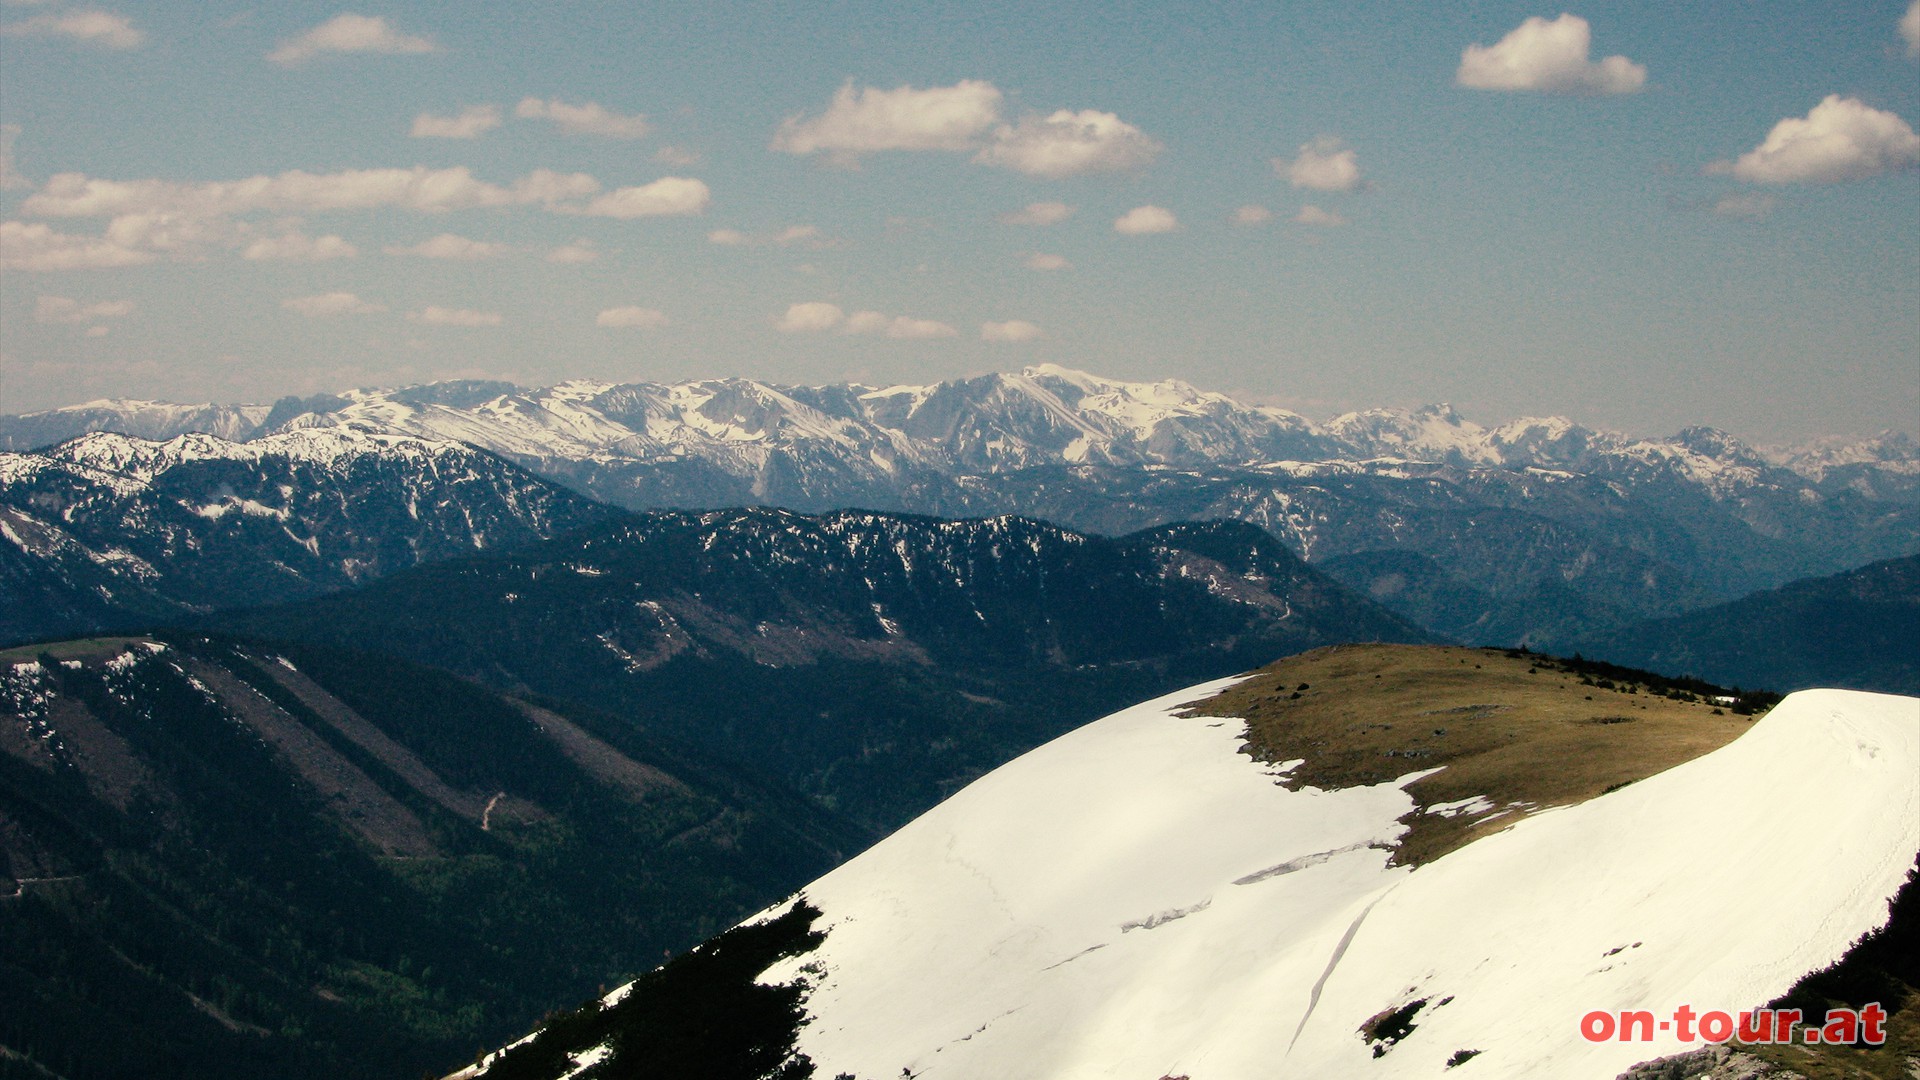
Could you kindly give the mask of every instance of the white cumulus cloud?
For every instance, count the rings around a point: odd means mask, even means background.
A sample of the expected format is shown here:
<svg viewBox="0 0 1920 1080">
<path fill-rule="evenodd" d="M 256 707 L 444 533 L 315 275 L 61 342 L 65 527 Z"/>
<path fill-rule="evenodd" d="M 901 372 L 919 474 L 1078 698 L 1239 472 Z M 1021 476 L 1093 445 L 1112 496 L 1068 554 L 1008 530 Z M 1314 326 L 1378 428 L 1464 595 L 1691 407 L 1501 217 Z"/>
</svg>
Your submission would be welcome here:
<svg viewBox="0 0 1920 1080">
<path fill-rule="evenodd" d="M 1298 155 L 1292 160 L 1274 159 L 1273 164 L 1277 173 L 1287 178 L 1295 188 L 1333 192 L 1346 192 L 1358 190 L 1365 184 L 1357 160 L 1356 152 L 1346 146 L 1343 140 L 1333 136 L 1322 135 L 1300 147 Z"/>
<path fill-rule="evenodd" d="M 1709 172 L 1730 174 L 1740 179 L 1760 183 L 1826 183 L 1859 180 L 1920 165 L 1920 136 L 1898 115 L 1868 106 L 1855 98 L 1829 95 L 1804 118 L 1786 118 L 1777 123 L 1759 146 L 1731 162 L 1717 162 L 1708 166 Z"/>
<path fill-rule="evenodd" d="M 566 133 L 603 136 L 610 138 L 633 139 L 645 136 L 653 129 L 645 115 L 625 115 L 613 112 L 594 102 L 578 104 L 528 97 L 515 106 L 515 116 L 524 119 L 548 119 Z"/>
<path fill-rule="evenodd" d="M 1907 55 L 1911 57 L 1920 57 L 1920 0 L 1914 0 L 1898 22 L 1898 32 L 1907 45 Z"/>
<path fill-rule="evenodd" d="M 1171 211 L 1155 205 L 1144 205 L 1130 210 L 1116 219 L 1113 225 L 1114 231 L 1126 235 L 1142 235 L 1172 232 L 1178 228 L 1177 219 Z"/>
<path fill-rule="evenodd" d="M 509 250 L 505 245 L 474 240 L 450 233 L 444 233 L 410 246 L 392 245 L 383 248 L 388 255 L 408 255 L 434 259 L 456 261 L 478 261 L 495 257 Z"/>
<path fill-rule="evenodd" d="M 410 133 L 412 137 L 470 140 L 496 128 L 502 123 L 501 109 L 493 105 L 469 106 L 453 116 L 440 116 L 423 112 L 414 119 Z"/>
<path fill-rule="evenodd" d="M 440 306 L 427 306 L 421 311 L 408 314 L 407 318 L 411 321 L 427 325 L 467 327 L 496 327 L 503 324 L 503 316 L 497 312 L 468 309 L 457 309 Z"/>
<path fill-rule="evenodd" d="M 0 268 L 33 272 L 46 271 L 113 268 L 145 264 L 154 261 L 156 255 L 106 238 L 78 236 L 56 232 L 44 223 L 33 222 L 0 221 Z"/>
<path fill-rule="evenodd" d="M 1256 226 L 1264 224 L 1271 220 L 1273 216 L 1272 211 L 1264 206 L 1256 204 L 1247 204 L 1236 209 L 1232 217 L 1234 224 L 1242 226 Z"/>
<path fill-rule="evenodd" d="M 352 292 L 336 291 L 308 296 L 288 298 L 281 302 L 281 307 L 310 318 L 316 318 L 379 313 L 388 310 L 384 305 L 363 300 Z"/>
<path fill-rule="evenodd" d="M 604 310 L 599 313 L 595 321 L 597 326 L 605 328 L 637 328 L 648 329 L 661 327 L 667 325 L 668 319 L 664 313 L 656 309 L 637 306 L 623 306 Z"/>
<path fill-rule="evenodd" d="M 685 216 L 702 214 L 711 201 L 711 194 L 707 184 L 697 179 L 674 177 L 665 177 L 645 185 L 619 188 L 593 199 L 582 212 L 589 215 L 625 219 L 655 216 Z"/>
<path fill-rule="evenodd" d="M 1552 21 L 1534 15 L 1492 46 L 1470 45 L 1464 50 L 1455 78 L 1460 85 L 1476 89 L 1584 94 L 1616 94 L 1640 91 L 1646 80 L 1646 68 L 1620 55 L 1609 56 L 1597 62 L 1590 61 L 1591 31 L 1588 21 L 1578 16 L 1564 13 Z"/>
<path fill-rule="evenodd" d="M 119 50 L 138 48 L 145 40 L 145 34 L 122 16 L 95 10 L 86 10 L 63 13 L 41 15 L 0 26 L 0 35 L 16 37 L 33 36 L 65 37 L 83 43 Z"/>
<path fill-rule="evenodd" d="M 267 60 L 283 66 L 295 66 L 306 62 L 321 54 L 342 54 L 363 53 L 400 55 L 434 53 L 440 48 L 429 39 L 399 32 L 383 18 L 344 13 L 282 43 L 267 55 Z"/>
<path fill-rule="evenodd" d="M 1341 214 L 1323 209 L 1307 203 L 1291 220 L 1299 224 L 1316 227 L 1338 227 L 1348 224 L 1348 220 Z"/>
<path fill-rule="evenodd" d="M 1040 327 L 1029 321 L 1016 319 L 1004 322 L 986 322 L 981 324 L 981 339 L 988 342 L 1007 343 L 1015 343 L 1036 340 L 1044 335 Z"/>
<path fill-rule="evenodd" d="M 1076 208 L 1063 202 L 1047 201 L 1031 203 L 1019 210 L 1000 214 L 997 219 L 1003 224 L 1027 226 L 1049 226 L 1064 221 L 1075 213 Z"/>
<path fill-rule="evenodd" d="M 262 237 L 249 242 L 242 252 L 244 259 L 256 261 L 277 261 L 316 262 L 355 257 L 359 252 L 354 245 L 337 235 L 309 236 L 296 230 L 290 230 L 278 236 Z"/>
<path fill-rule="evenodd" d="M 1071 268 L 1071 263 L 1063 255 L 1034 252 L 1026 255 L 1024 263 L 1029 269 L 1040 271 L 1057 271 Z"/>
<path fill-rule="evenodd" d="M 35 320 L 40 323 L 61 324 L 76 324 L 92 322 L 102 319 L 126 317 L 134 310 L 134 302 L 125 300 L 85 303 L 66 297 L 43 295 L 38 297 L 35 310 Z"/>
<path fill-rule="evenodd" d="M 850 161 L 863 154 L 892 150 L 930 150 L 961 151 L 975 149 L 976 140 L 999 122 L 1002 93 L 989 82 L 964 79 L 953 86 L 918 89 L 907 85 L 890 90 L 871 87 L 855 88 L 851 81 L 842 85 L 823 114 L 809 118 L 797 115 L 782 122 L 769 148 L 798 155 L 825 153 Z"/>
<path fill-rule="evenodd" d="M 775 329 L 785 333 L 819 332 L 833 329 L 845 320 L 844 310 L 837 305 L 826 302 L 804 302 L 790 305 L 786 312 L 775 321 Z"/>
<path fill-rule="evenodd" d="M 1072 111 L 1062 109 L 1045 117 L 1028 116 L 1011 125 L 997 127 L 991 142 L 976 155 L 974 161 L 1055 180 L 1079 174 L 1135 170 L 1149 164 L 1162 150 L 1161 144 L 1112 113 L 1093 110 Z"/>
</svg>

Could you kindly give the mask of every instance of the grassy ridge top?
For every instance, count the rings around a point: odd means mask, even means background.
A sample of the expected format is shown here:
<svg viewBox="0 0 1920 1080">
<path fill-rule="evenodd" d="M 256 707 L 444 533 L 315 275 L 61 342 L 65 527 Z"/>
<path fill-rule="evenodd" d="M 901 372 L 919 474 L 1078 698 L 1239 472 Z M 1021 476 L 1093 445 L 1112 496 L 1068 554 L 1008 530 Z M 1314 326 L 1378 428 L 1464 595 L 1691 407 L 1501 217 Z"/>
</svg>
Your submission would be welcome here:
<svg viewBox="0 0 1920 1080">
<path fill-rule="evenodd" d="M 1393 861 L 1410 866 L 1428 862 L 1543 808 L 1576 804 L 1712 751 L 1746 731 L 1755 717 L 1735 714 L 1729 695 L 1701 687 L 1682 688 L 1651 675 L 1602 674 L 1578 662 L 1500 649 L 1367 644 L 1320 648 L 1271 664 L 1223 693 L 1194 706 L 1195 714 L 1238 717 L 1249 722 L 1245 752 L 1262 762 L 1295 764 L 1280 781 L 1289 788 L 1333 789 L 1381 783 L 1416 771 L 1439 770 L 1406 786 L 1418 806 L 1401 820 L 1410 827 L 1395 848 Z"/>
</svg>

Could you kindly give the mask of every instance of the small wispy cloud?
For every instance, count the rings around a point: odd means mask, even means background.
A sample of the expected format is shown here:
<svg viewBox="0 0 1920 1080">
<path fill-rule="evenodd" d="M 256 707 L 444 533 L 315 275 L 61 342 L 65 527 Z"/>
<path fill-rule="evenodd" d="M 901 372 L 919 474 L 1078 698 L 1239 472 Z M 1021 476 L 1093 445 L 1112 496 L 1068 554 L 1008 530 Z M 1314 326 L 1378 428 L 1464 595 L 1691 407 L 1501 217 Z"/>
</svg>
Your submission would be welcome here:
<svg viewBox="0 0 1920 1080">
<path fill-rule="evenodd" d="M 1125 235 L 1147 235 L 1173 232 L 1178 229 L 1177 219 L 1171 211 L 1155 205 L 1144 205 L 1128 211 L 1114 221 L 1113 228 L 1115 232 Z"/>
<path fill-rule="evenodd" d="M 1047 201 L 1031 203 L 1019 210 L 1000 214 L 996 219 L 1001 223 L 1011 225 L 1045 227 L 1065 221 L 1075 213 L 1076 208 L 1063 202 Z"/>
<path fill-rule="evenodd" d="M 81 43 L 116 50 L 131 50 L 144 44 L 147 36 L 124 16 L 96 10 L 84 10 L 40 15 L 0 26 L 0 35 L 12 37 L 62 37 Z"/>
<path fill-rule="evenodd" d="M 417 55 L 438 52 L 441 48 L 429 39 L 400 32 L 382 18 L 349 13 L 343 13 L 282 43 L 266 56 L 269 61 L 282 66 L 297 66 L 324 54 L 362 54 Z"/>
<path fill-rule="evenodd" d="M 500 107 L 492 105 L 469 106 L 453 116 L 441 116 L 423 112 L 414 119 L 410 133 L 413 138 L 432 138 L 462 140 L 470 140 L 501 126 L 502 116 Z"/>
<path fill-rule="evenodd" d="M 666 177 L 645 185 L 619 188 L 591 200 L 581 212 L 593 216 L 627 219 L 655 216 L 688 216 L 702 214 L 711 201 L 711 191 L 705 183 L 695 178 Z"/>
<path fill-rule="evenodd" d="M 1236 209 L 1232 216 L 1233 223 L 1240 226 L 1257 226 L 1269 222 L 1273 216 L 1272 211 L 1264 206 L 1256 204 L 1247 204 Z"/>
<path fill-rule="evenodd" d="M 1347 225 L 1349 220 L 1337 212 L 1329 211 L 1314 205 L 1308 204 L 1303 206 L 1292 219 L 1295 223 L 1313 227 L 1333 228 Z"/>
<path fill-rule="evenodd" d="M 1322 135 L 1300 147 L 1297 156 L 1290 160 L 1277 158 L 1273 160 L 1274 169 L 1296 188 L 1329 192 L 1349 192 L 1361 189 L 1365 183 L 1358 165 L 1356 152 L 1336 136 Z"/>
<path fill-rule="evenodd" d="M 664 313 L 656 309 L 637 306 L 623 306 L 602 310 L 595 319 L 596 325 L 603 328 L 627 328 L 650 329 L 666 326 L 670 322 Z"/>
<path fill-rule="evenodd" d="M 577 239 L 570 243 L 553 249 L 545 256 L 546 262 L 563 265 L 579 265 L 597 261 L 600 256 L 598 249 L 591 241 L 584 239 Z"/>
<path fill-rule="evenodd" d="M 79 324 L 114 318 L 122 318 L 132 313 L 134 306 L 133 301 L 123 300 L 84 303 L 67 297 L 44 295 L 37 297 L 34 321 L 45 324 Z"/>
<path fill-rule="evenodd" d="M 515 108 L 515 116 L 524 119 L 547 119 L 566 133 L 624 139 L 644 138 L 653 128 L 646 116 L 637 114 L 626 115 L 613 112 L 594 102 L 579 104 L 529 97 L 522 100 Z"/>
<path fill-rule="evenodd" d="M 288 298 L 281 301 L 281 307 L 309 318 L 318 318 L 379 313 L 388 310 L 385 305 L 367 301 L 350 292 L 336 291 L 308 296 Z"/>
<path fill-rule="evenodd" d="M 243 258 L 254 261 L 320 262 L 355 257 L 358 253 L 356 246 L 337 235 L 330 234 L 314 237 L 295 230 L 290 230 L 277 236 L 263 237 L 249 242 L 242 251 Z"/>
<path fill-rule="evenodd" d="M 391 245 L 384 248 L 386 254 L 400 256 L 414 256 L 432 259 L 456 261 L 478 261 L 496 257 L 509 250 L 506 245 L 474 240 L 451 233 L 444 233 L 412 245 Z"/>
<path fill-rule="evenodd" d="M 791 226 L 772 232 L 755 234 L 729 228 L 711 230 L 706 237 L 710 243 L 721 246 L 750 247 L 768 246 L 775 247 L 805 246 L 811 248 L 823 248 L 836 246 L 832 240 L 824 236 L 816 226 L 805 224 Z"/>
<path fill-rule="evenodd" d="M 420 311 L 408 313 L 407 318 L 411 321 L 426 325 L 464 327 L 497 327 L 503 324 L 503 316 L 497 312 L 469 309 L 448 308 L 441 306 L 428 306 Z"/>
<path fill-rule="evenodd" d="M 986 322 L 981 324 L 980 335 L 982 340 L 997 343 L 1016 343 L 1037 340 L 1044 336 L 1042 329 L 1037 325 L 1029 321 L 1016 319 L 1003 322 Z"/>
<path fill-rule="evenodd" d="M 1049 272 L 1070 269 L 1072 264 L 1063 256 L 1056 254 L 1033 252 L 1027 254 L 1024 259 L 1024 264 L 1027 268 L 1038 271 Z"/>
</svg>

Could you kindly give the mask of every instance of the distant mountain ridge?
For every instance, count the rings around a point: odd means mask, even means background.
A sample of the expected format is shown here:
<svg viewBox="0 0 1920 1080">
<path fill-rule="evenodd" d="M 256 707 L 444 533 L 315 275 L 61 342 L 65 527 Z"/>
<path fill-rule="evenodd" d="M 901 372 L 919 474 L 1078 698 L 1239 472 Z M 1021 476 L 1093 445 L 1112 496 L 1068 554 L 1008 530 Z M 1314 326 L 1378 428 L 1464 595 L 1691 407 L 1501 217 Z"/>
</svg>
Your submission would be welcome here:
<svg viewBox="0 0 1920 1080">
<path fill-rule="evenodd" d="M 462 444 L 344 430 L 294 431 L 239 444 L 204 434 L 179 435 L 162 442 L 104 433 L 85 435 L 38 454 L 0 453 L 0 593 L 9 600 L 0 616 L 0 641 L 172 620 L 190 612 L 300 598 L 362 582 L 403 567 L 467 551 L 506 547 L 608 519 L 618 512 L 542 480 L 493 455 Z"/>
<path fill-rule="evenodd" d="M 513 457 L 650 461 L 698 457 L 735 476 L 750 476 L 784 452 L 796 460 L 829 459 L 860 474 L 930 468 L 951 473 L 999 472 L 1047 464 L 1193 467 L 1385 459 L 1458 465 L 1593 471 L 1607 462 L 1673 471 L 1728 493 L 1777 468 L 1818 482 L 1830 468 L 1866 464 L 1897 475 L 1920 476 L 1920 444 L 1901 432 L 1851 440 L 1824 439 L 1763 453 L 1711 428 L 1690 428 L 1668 439 L 1643 439 L 1583 426 L 1563 417 L 1523 418 L 1486 429 L 1444 405 L 1349 412 L 1320 424 L 1280 407 L 1249 405 L 1176 379 L 1130 383 L 1044 363 L 1024 370 L 919 386 L 787 386 L 742 378 L 622 384 L 577 380 L 534 389 L 497 381 L 453 381 L 389 390 L 363 389 L 263 405 L 184 405 L 128 400 L 105 400 L 0 419 L 0 449 L 28 450 L 103 429 L 154 439 L 201 431 L 241 441 L 299 427 L 344 426 L 468 442 Z"/>
<path fill-rule="evenodd" d="M 0 420 L 0 442 L 18 446 L 101 425 L 226 422 L 239 438 L 276 439 L 301 431 L 397 435 L 477 446 L 587 496 L 633 510 L 766 505 L 812 512 L 849 507 L 965 519 L 1017 513 L 1111 536 L 1178 521 L 1229 518 L 1258 523 L 1299 554 L 1422 625 L 1469 642 L 1559 647 L 1577 636 L 1920 550 L 1920 445 L 1901 433 L 1763 452 L 1712 428 L 1690 428 L 1666 439 L 1640 439 L 1551 417 L 1480 427 L 1446 406 L 1353 412 L 1319 424 L 1284 409 L 1246 405 L 1177 380 L 1130 382 L 1048 366 L 921 386 L 783 386 L 740 378 L 665 384 L 573 381 L 531 390 L 500 382 L 462 381 L 283 400 L 271 407 L 193 407 L 109 402 Z"/>
<path fill-rule="evenodd" d="M 1871 564 L 1830 577 L 1798 581 L 1773 590 L 1669 618 L 1644 622 L 1587 640 L 1585 650 L 1623 664 L 1779 691 L 1831 686 L 1920 696 L 1920 555 Z"/>
</svg>

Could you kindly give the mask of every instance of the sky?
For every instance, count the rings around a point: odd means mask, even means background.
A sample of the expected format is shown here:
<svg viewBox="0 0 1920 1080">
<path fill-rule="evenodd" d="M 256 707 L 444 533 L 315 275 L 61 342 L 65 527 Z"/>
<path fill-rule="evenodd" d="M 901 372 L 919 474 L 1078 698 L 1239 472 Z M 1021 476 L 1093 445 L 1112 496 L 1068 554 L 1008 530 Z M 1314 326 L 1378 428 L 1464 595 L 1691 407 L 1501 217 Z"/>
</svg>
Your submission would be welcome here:
<svg viewBox="0 0 1920 1080">
<path fill-rule="evenodd" d="M 112 397 L 228 402 L 449 379 L 667 381 L 740 375 L 780 383 L 918 383 L 1051 362 L 1124 379 L 1174 378 L 1321 419 L 1355 408 L 1447 402 L 1481 423 L 1549 413 L 1647 436 L 1707 423 L 1759 443 L 1920 427 L 1920 2 L 1591 2 L 1574 9 L 1505 3 L 1033 1 L 1017 8 L 893 3 L 304 3 L 0 0 L 0 413 Z"/>
</svg>

